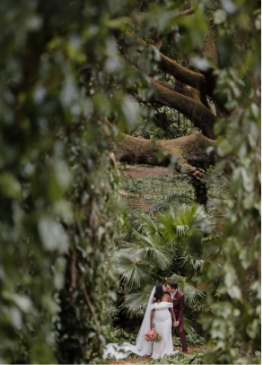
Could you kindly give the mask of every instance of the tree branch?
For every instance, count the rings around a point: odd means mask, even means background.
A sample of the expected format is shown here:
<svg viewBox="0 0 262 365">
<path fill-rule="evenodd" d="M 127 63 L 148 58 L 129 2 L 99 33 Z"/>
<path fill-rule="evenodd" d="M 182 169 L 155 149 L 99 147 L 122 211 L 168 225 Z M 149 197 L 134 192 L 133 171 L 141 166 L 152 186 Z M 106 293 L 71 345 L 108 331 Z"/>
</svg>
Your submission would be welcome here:
<svg viewBox="0 0 262 365">
<path fill-rule="evenodd" d="M 219 159 L 215 152 L 208 155 L 206 151 L 208 147 L 216 148 L 216 142 L 203 136 L 200 132 L 195 131 L 189 135 L 171 140 L 158 141 L 154 143 L 152 141 L 123 134 L 119 138 L 114 141 L 113 149 L 117 160 L 131 164 L 142 163 L 159 166 L 168 166 L 170 163 L 172 155 L 176 157 L 175 169 L 179 172 L 185 173 L 200 180 L 204 174 L 204 170 L 198 166 L 212 165 Z M 163 154 L 163 158 L 159 160 L 159 152 Z M 192 165 L 198 165 L 197 167 Z"/>
<path fill-rule="evenodd" d="M 179 93 L 183 95 L 193 99 L 201 103 L 200 95 L 199 91 L 193 88 L 186 87 L 186 85 L 182 84 L 184 86 L 180 87 L 177 86 L 178 82 L 176 82 L 173 84 L 170 83 L 165 81 L 159 80 L 157 80 L 158 83 L 163 86 L 171 90 Z"/>
<path fill-rule="evenodd" d="M 69 291 L 73 291 L 76 287 L 77 274 L 76 263 L 76 252 L 74 247 L 73 251 L 70 252 L 70 266 L 71 278 L 71 282 L 70 286 Z"/>
<path fill-rule="evenodd" d="M 208 86 L 204 76 L 202 74 L 192 71 L 185 67 L 184 67 L 168 57 L 161 53 L 160 52 L 161 59 L 159 63 L 159 68 L 163 71 L 174 77 L 178 80 L 208 95 L 209 95 Z"/>
<path fill-rule="evenodd" d="M 175 109 L 180 112 L 193 122 L 196 127 L 203 131 L 204 135 L 209 138 L 214 139 L 213 127 L 217 119 L 217 117 L 207 108 L 201 103 L 193 99 L 171 90 L 162 85 L 157 81 L 151 77 L 148 77 L 151 83 L 157 92 L 157 94 L 150 99 L 154 102 L 161 101 L 165 105 L 167 105 Z"/>
<path fill-rule="evenodd" d="M 160 60 L 158 64 L 159 68 L 163 71 L 174 77 L 178 80 L 200 91 L 209 95 L 207 83 L 204 76 L 200 73 L 192 71 L 185 67 L 179 64 L 175 61 L 164 55 L 163 53 L 159 52 L 160 56 Z M 144 40 L 140 39 L 136 39 L 137 42 L 144 46 L 147 46 L 147 44 Z M 134 38 L 130 33 L 126 32 L 125 34 L 127 38 Z"/>
<path fill-rule="evenodd" d="M 180 15 L 180 16 L 184 16 L 191 15 L 195 12 L 196 8 L 197 7 L 194 7 L 190 8 L 181 12 Z"/>
<path fill-rule="evenodd" d="M 91 313 L 93 317 L 96 328 L 97 335 L 98 339 L 99 348 L 101 348 L 101 342 L 100 338 L 101 332 L 98 320 L 95 312 L 86 290 L 86 287 L 84 286 L 83 290 L 85 298 Z"/>
</svg>

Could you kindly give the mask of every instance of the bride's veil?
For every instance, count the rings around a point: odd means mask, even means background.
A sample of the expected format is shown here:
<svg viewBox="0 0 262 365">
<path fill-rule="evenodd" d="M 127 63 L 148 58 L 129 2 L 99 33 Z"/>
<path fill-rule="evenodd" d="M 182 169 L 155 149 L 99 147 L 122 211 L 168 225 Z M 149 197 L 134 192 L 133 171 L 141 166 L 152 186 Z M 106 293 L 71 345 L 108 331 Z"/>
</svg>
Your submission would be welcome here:
<svg viewBox="0 0 262 365">
<path fill-rule="evenodd" d="M 155 291 L 155 287 L 154 287 L 151 292 L 148 302 L 147 306 L 142 323 L 137 336 L 136 341 L 136 347 L 146 354 L 150 354 L 151 352 L 151 343 L 146 341 L 144 337 L 148 330 L 150 330 L 150 317 L 152 306 L 153 298 Z M 145 356 L 144 355 L 140 355 L 143 356 Z"/>
<path fill-rule="evenodd" d="M 144 337 L 147 332 L 150 328 L 150 317 L 152 306 L 153 297 L 155 292 L 155 286 L 151 292 L 146 309 L 143 320 L 136 339 L 136 346 L 125 342 L 121 345 L 111 343 L 106 346 L 103 356 L 104 359 L 111 356 L 115 356 L 117 360 L 125 358 L 130 355 L 126 352 L 132 352 L 140 356 L 145 356 L 151 354 L 152 346 L 151 342 L 146 341 Z"/>
</svg>

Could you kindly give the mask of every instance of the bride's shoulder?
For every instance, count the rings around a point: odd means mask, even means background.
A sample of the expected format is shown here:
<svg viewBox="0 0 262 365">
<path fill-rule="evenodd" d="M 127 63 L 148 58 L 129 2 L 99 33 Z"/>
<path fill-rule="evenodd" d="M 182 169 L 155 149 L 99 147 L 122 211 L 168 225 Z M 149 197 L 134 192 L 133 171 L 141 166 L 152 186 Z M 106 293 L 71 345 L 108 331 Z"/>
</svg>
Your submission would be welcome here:
<svg viewBox="0 0 262 365">
<path fill-rule="evenodd" d="M 167 302 L 172 302 L 171 298 L 169 294 L 164 294 L 162 298 L 162 301 Z"/>
</svg>

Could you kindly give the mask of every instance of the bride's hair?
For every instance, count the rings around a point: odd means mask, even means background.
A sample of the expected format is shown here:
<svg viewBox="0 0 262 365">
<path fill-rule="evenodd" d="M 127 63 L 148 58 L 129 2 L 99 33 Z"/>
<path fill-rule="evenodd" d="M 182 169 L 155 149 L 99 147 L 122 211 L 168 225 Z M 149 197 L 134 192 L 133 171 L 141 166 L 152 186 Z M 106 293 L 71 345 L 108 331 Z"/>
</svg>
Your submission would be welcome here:
<svg viewBox="0 0 262 365">
<path fill-rule="evenodd" d="M 155 290 L 154 297 L 156 301 L 157 302 L 161 301 L 161 299 L 163 295 L 163 285 L 164 284 L 160 283 L 156 285 Z"/>
</svg>

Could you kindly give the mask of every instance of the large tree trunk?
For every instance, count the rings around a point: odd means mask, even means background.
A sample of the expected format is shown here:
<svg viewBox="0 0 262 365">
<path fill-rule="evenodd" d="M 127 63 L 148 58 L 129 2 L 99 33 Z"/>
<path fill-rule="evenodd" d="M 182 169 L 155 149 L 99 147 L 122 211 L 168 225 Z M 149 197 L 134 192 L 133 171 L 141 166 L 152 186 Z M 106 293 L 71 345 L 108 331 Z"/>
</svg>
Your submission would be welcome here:
<svg viewBox="0 0 262 365">
<path fill-rule="evenodd" d="M 171 140 L 158 141 L 154 143 L 152 141 L 123 134 L 114 142 L 113 149 L 117 160 L 121 162 L 127 162 L 131 164 L 139 163 L 140 164 L 144 164 L 166 166 L 175 161 L 174 168 L 178 171 L 194 177 L 200 180 L 204 174 L 203 166 L 212 165 L 217 161 L 218 157 L 214 151 L 216 143 L 215 141 L 207 138 L 199 132 L 194 130 L 190 135 Z M 212 147 L 213 151 L 206 152 L 208 147 Z"/>
</svg>

